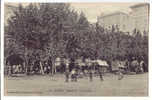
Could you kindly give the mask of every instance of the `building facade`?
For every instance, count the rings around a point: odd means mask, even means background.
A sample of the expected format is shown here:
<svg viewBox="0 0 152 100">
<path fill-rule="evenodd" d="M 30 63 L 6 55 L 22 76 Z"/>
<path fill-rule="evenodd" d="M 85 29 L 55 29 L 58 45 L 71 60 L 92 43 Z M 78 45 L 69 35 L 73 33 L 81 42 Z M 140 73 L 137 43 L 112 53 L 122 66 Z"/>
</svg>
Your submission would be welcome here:
<svg viewBox="0 0 152 100">
<path fill-rule="evenodd" d="M 98 19 L 99 24 L 103 27 L 110 30 L 112 27 L 113 26 L 118 26 L 120 31 L 129 32 L 130 32 L 130 28 L 132 28 L 132 18 L 127 14 L 123 12 L 115 12 L 104 16 L 100 16 Z"/>
<path fill-rule="evenodd" d="M 128 14 L 123 12 L 116 12 L 106 15 L 98 17 L 98 19 L 97 20 L 100 25 L 106 29 L 111 29 L 113 25 L 117 25 L 119 28 L 119 30 L 127 33 L 132 34 L 133 30 L 135 29 L 139 30 L 142 34 L 143 35 L 148 35 L 143 33 L 145 32 L 144 31 L 146 31 L 146 33 L 148 33 L 149 27 L 149 4 L 145 4 L 146 3 L 142 4 L 138 4 L 130 7 L 132 11 L 132 12 Z"/>
<path fill-rule="evenodd" d="M 133 13 L 132 12 L 132 17 L 134 21 L 133 24 L 134 22 L 134 28 L 136 28 L 136 29 L 141 31 L 142 35 L 149 35 L 147 34 L 142 33 L 145 31 L 148 33 L 149 29 L 149 4 L 148 3 L 144 4 L 146 3 L 142 4 L 138 4 L 130 7 L 131 8 Z"/>
</svg>

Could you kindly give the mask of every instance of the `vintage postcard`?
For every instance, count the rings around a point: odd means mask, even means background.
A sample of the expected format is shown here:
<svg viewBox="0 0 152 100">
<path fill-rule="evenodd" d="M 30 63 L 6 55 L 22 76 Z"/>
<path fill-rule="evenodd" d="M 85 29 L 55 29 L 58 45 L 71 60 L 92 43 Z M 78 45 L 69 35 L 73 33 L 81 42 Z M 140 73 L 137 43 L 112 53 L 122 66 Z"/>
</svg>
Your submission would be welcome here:
<svg viewBox="0 0 152 100">
<path fill-rule="evenodd" d="M 10 3 L 5 2 L 4 5 L 4 78 L 4 95 L 7 96 L 144 96 L 148 96 L 148 74 L 149 70 L 148 59 L 148 48 L 149 26 L 149 15 L 150 7 L 149 3 L 130 2 L 126 3 L 99 2 L 91 3 L 71 3 L 37 3 L 39 2 L 31 3 Z"/>
</svg>

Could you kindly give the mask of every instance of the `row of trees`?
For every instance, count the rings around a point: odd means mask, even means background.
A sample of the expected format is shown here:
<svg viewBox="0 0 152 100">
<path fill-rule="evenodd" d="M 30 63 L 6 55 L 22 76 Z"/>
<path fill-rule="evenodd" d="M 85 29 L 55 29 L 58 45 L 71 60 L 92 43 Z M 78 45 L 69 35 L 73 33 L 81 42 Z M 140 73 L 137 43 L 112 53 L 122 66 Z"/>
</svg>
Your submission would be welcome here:
<svg viewBox="0 0 152 100">
<path fill-rule="evenodd" d="M 139 57 L 143 56 L 146 61 L 148 61 L 148 37 L 146 36 L 143 37 L 138 31 L 135 36 L 128 35 L 118 31 L 119 32 L 110 31 L 109 33 L 105 33 L 103 28 L 97 23 L 95 25 L 91 25 L 82 11 L 79 15 L 74 9 L 72 9 L 68 3 L 42 3 L 40 4 L 29 4 L 28 6 L 24 7 L 21 5 L 14 10 L 12 15 L 8 21 L 8 25 L 5 28 L 5 56 L 6 58 L 11 50 L 13 50 L 23 55 L 28 62 L 28 57 L 34 54 L 39 54 L 42 60 L 50 56 L 54 59 L 57 57 L 66 57 L 74 59 L 81 57 L 85 58 L 89 57 L 93 59 L 99 58 L 104 59 L 110 61 L 116 59 L 120 59 L 131 58 L 132 56 Z"/>
</svg>

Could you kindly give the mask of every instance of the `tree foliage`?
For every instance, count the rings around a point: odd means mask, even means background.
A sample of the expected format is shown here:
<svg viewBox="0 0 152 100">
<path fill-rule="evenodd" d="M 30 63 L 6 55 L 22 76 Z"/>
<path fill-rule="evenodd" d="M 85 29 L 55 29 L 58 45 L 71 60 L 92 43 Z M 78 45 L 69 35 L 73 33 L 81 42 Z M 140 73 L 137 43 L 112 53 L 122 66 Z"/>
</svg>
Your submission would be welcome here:
<svg viewBox="0 0 152 100">
<path fill-rule="evenodd" d="M 79 15 L 74 9 L 72 9 L 68 3 L 42 3 L 38 4 L 30 4 L 24 8 L 21 4 L 12 12 L 14 13 L 8 21 L 8 26 L 5 27 L 5 53 L 8 53 L 11 49 L 23 53 L 21 54 L 28 53 L 25 55 L 32 55 L 33 53 L 37 53 L 41 55 L 42 59 L 48 56 L 54 57 L 61 57 L 66 56 L 74 59 L 82 56 L 86 58 L 89 57 L 93 59 L 101 58 L 102 59 L 108 60 L 129 58 L 132 56 L 144 56 L 146 59 L 148 56 L 148 37 L 144 37 L 140 35 L 140 32 L 134 31 L 135 36 L 128 35 L 124 33 L 119 31 L 115 32 L 116 29 L 112 28 L 112 30 L 106 32 L 104 28 L 97 23 L 94 25 L 90 24 L 82 11 Z"/>
</svg>

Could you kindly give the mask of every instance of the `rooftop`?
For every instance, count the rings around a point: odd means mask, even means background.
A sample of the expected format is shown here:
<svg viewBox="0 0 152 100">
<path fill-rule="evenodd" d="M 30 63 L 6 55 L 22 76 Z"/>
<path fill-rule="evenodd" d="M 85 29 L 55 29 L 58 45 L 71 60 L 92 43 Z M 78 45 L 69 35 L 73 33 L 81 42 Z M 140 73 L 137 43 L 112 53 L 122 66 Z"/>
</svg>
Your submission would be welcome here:
<svg viewBox="0 0 152 100">
<path fill-rule="evenodd" d="M 106 15 L 100 16 L 100 18 L 109 17 L 110 16 L 117 15 L 121 14 L 129 16 L 127 15 L 129 14 L 119 11 L 117 11 Z"/>
<path fill-rule="evenodd" d="M 145 6 L 149 6 L 149 3 L 141 3 L 137 4 L 129 7 L 131 8 L 135 8 Z"/>
</svg>

